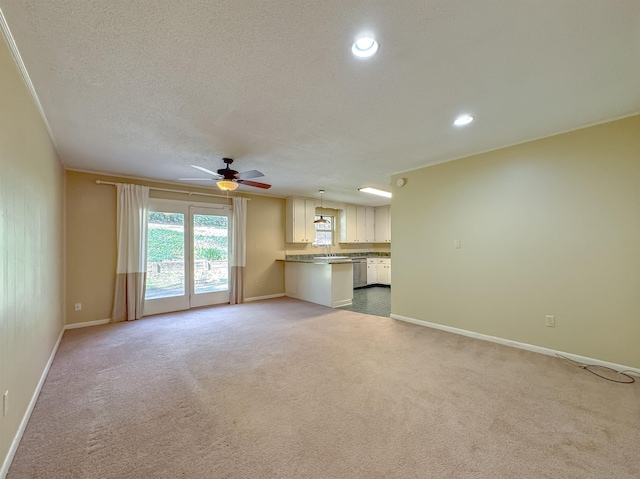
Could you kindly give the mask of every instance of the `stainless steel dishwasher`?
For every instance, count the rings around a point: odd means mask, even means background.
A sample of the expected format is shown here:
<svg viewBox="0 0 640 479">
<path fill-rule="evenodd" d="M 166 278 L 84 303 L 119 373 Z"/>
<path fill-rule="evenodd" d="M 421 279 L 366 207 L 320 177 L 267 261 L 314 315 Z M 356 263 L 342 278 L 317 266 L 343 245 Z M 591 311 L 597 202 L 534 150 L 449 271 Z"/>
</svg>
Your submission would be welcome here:
<svg viewBox="0 0 640 479">
<path fill-rule="evenodd" d="M 353 268 L 353 287 L 356 288 L 363 287 L 367 285 L 367 259 L 363 257 L 364 258 L 352 258 Z"/>
</svg>

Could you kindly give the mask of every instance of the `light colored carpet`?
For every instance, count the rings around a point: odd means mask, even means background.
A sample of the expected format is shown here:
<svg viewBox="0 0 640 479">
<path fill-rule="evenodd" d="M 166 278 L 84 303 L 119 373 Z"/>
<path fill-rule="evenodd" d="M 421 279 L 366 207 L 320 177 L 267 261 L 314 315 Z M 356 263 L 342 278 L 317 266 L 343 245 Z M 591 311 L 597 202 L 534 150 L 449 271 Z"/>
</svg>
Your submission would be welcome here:
<svg viewBox="0 0 640 479">
<path fill-rule="evenodd" d="M 129 323 L 70 330 L 65 335 L 8 475 L 8 479 L 41 478 L 474 478 L 616 478 L 640 478 L 640 386 L 613 384 L 557 359 L 383 318 L 336 310 L 284 298 L 235 306 L 223 306 L 149 318 Z"/>
</svg>

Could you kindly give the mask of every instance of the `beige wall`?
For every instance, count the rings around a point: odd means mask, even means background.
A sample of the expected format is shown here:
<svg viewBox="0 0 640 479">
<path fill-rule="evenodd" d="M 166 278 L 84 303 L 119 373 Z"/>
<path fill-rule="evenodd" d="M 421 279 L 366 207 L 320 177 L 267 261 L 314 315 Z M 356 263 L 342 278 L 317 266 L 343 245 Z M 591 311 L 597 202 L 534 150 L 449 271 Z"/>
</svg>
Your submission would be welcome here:
<svg viewBox="0 0 640 479">
<path fill-rule="evenodd" d="M 277 259 L 284 259 L 285 213 L 285 200 L 281 198 L 272 198 L 264 196 L 252 196 L 252 201 L 248 202 L 247 221 L 247 259 L 245 289 L 245 298 L 249 298 L 284 293 L 284 263 L 274 261 Z"/>
<path fill-rule="evenodd" d="M 3 38 L 0 34 L 0 305 L 2 312 L 0 320 L 0 395 L 9 390 L 9 409 L 6 416 L 0 415 L 0 477 L 8 453 L 39 381 L 63 327 L 63 180 L 62 167 L 57 157 L 45 126 Z"/>
<path fill-rule="evenodd" d="M 66 232 L 67 236 L 66 287 L 67 324 L 109 319 L 111 312 L 116 264 L 116 201 L 115 186 L 97 185 L 96 180 L 141 184 L 163 188 L 197 191 L 216 194 L 216 190 L 142 180 L 136 180 L 98 174 L 92 174 L 68 170 L 66 174 Z M 274 260 L 284 258 L 285 199 L 242 194 L 250 199 L 247 209 L 247 260 L 245 284 L 245 298 L 265 296 L 284 293 L 284 273 L 283 264 Z M 184 195 L 151 190 L 150 197 L 213 203 L 229 203 L 223 198 Z M 82 311 L 74 311 L 73 303 L 82 303 Z"/>
<path fill-rule="evenodd" d="M 394 176 L 408 178 L 406 186 L 393 189 L 393 269 L 392 310 L 395 314 L 640 368 L 640 121 L 638 116 Z M 545 327 L 545 315 L 556 315 L 557 327 Z M 461 249 L 453 249 L 453 240 L 461 240 Z"/>
</svg>

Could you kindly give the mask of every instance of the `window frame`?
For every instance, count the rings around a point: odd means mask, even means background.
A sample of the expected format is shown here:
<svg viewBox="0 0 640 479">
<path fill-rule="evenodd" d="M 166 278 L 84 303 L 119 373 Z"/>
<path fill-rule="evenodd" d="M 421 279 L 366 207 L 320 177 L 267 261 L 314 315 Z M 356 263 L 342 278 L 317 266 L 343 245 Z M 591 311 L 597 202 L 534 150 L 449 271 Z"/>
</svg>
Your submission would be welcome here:
<svg viewBox="0 0 640 479">
<path fill-rule="evenodd" d="M 315 230 L 314 239 L 312 245 L 314 247 L 321 248 L 335 245 L 335 237 L 336 231 L 335 224 L 336 218 L 332 215 L 319 215 L 315 214 L 314 221 L 322 217 L 329 220 L 330 224 L 330 228 L 325 228 L 320 224 L 314 224 Z M 324 242 L 320 243 L 318 241 L 318 232 L 330 232 L 330 241 L 328 244 Z"/>
</svg>

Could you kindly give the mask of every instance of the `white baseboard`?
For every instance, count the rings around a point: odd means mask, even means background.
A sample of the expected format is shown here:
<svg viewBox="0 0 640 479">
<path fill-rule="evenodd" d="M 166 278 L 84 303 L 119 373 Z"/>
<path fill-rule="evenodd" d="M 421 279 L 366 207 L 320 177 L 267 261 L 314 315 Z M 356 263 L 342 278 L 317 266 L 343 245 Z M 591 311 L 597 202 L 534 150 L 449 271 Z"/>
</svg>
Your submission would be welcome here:
<svg viewBox="0 0 640 479">
<path fill-rule="evenodd" d="M 352 305 L 352 299 L 344 299 L 346 300 L 335 301 L 333 302 L 331 307 L 334 308 L 338 308 Z"/>
<path fill-rule="evenodd" d="M 271 299 L 280 297 L 284 297 L 286 295 L 283 293 L 279 293 L 277 294 L 273 294 L 269 295 L 252 297 L 246 298 L 244 299 L 244 303 L 249 302 L 264 300 Z"/>
<path fill-rule="evenodd" d="M 640 376 L 640 369 L 597 359 L 573 354 L 566 352 L 529 344 L 506 339 L 466 330 L 399 315 L 395 314 L 390 314 L 391 318 L 423 326 L 448 332 L 512 347 L 555 357 L 559 354 L 573 360 L 584 364 L 597 365 L 608 367 L 618 371 L 632 372 Z"/>
<path fill-rule="evenodd" d="M 31 415 L 44 383 L 64 333 L 64 327 L 60 334 L 52 351 L 38 383 L 23 417 L 13 441 L 0 469 L 0 479 L 5 479 L 12 461 L 19 445 Z"/>
<path fill-rule="evenodd" d="M 64 326 L 64 330 L 80 328 L 106 324 L 110 322 L 112 320 L 108 319 L 104 319 L 100 320 L 97 320 L 79 323 L 75 323 L 67 324 Z"/>
</svg>

